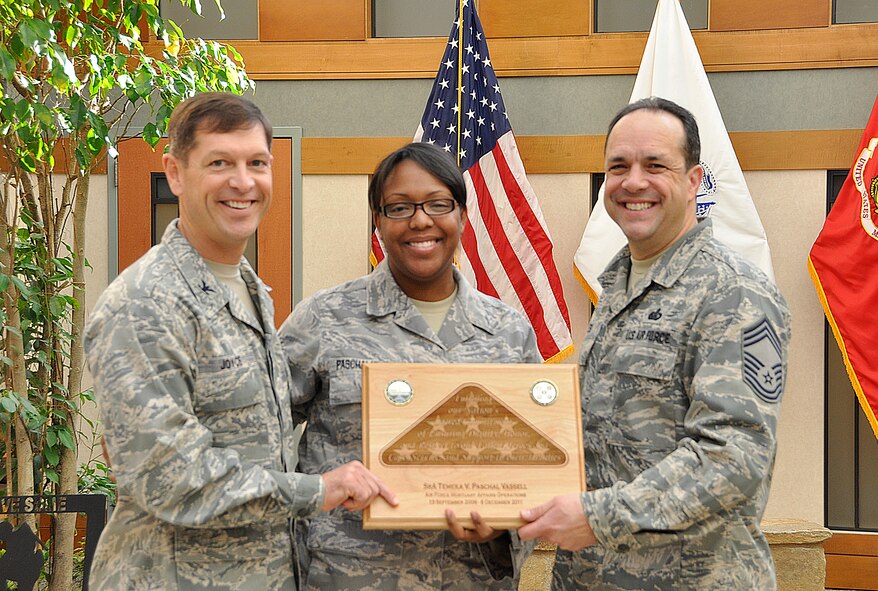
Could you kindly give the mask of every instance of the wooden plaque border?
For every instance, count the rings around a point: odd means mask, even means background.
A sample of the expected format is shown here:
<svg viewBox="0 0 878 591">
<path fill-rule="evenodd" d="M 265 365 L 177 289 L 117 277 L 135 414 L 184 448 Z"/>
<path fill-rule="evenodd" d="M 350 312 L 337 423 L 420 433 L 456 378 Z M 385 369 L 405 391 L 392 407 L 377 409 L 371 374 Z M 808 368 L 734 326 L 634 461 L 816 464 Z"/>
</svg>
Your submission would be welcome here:
<svg viewBox="0 0 878 591">
<path fill-rule="evenodd" d="M 363 529 L 447 529 L 444 510 L 451 507 L 464 527 L 472 527 L 470 512 L 475 510 L 495 529 L 517 528 L 524 523 L 519 516 L 521 510 L 546 502 L 558 494 L 586 490 L 578 367 L 572 364 L 434 364 L 364 363 L 363 368 L 363 459 L 365 466 L 381 478 L 401 499 L 396 509 L 379 498 L 363 511 Z M 473 440 L 485 450 L 485 457 L 505 459 L 468 463 L 463 448 L 471 442 L 468 435 L 459 436 L 463 424 L 476 418 L 478 413 L 495 413 L 481 424 L 489 430 L 488 436 L 473 436 Z M 423 453 L 397 455 L 399 448 L 414 439 L 427 444 L 449 444 L 451 451 L 435 463 L 425 459 Z M 530 387 L 539 380 L 549 380 L 557 386 L 558 398 L 545 406 L 533 400 Z M 385 395 L 386 384 L 395 379 L 405 380 L 412 388 L 411 401 L 401 404 L 398 398 L 391 402 Z M 537 446 L 548 450 L 542 457 L 555 458 L 553 466 L 533 462 L 534 454 L 520 443 L 534 437 Z M 503 441 L 516 441 L 506 449 L 515 448 L 515 458 L 531 458 L 516 464 L 498 452 Z M 434 426 L 438 416 L 453 432 L 439 436 Z M 464 397 L 477 401 L 474 410 L 463 404 Z M 403 458 L 397 466 L 385 462 L 382 458 Z M 506 435 L 500 429 L 499 422 L 507 423 Z M 566 459 L 561 465 L 558 457 L 562 452 Z"/>
</svg>

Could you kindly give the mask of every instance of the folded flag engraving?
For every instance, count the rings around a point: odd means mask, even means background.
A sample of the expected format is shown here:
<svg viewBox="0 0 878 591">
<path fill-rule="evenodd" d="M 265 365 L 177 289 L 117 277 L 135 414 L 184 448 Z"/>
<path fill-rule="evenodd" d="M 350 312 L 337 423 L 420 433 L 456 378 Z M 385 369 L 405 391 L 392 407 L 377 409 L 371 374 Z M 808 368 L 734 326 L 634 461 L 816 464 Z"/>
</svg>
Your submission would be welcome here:
<svg viewBox="0 0 878 591">
<path fill-rule="evenodd" d="M 424 417 L 380 451 L 381 462 L 388 466 L 431 465 L 565 465 L 569 459 L 565 451 L 484 388 L 474 384 L 463 384 Z"/>
</svg>

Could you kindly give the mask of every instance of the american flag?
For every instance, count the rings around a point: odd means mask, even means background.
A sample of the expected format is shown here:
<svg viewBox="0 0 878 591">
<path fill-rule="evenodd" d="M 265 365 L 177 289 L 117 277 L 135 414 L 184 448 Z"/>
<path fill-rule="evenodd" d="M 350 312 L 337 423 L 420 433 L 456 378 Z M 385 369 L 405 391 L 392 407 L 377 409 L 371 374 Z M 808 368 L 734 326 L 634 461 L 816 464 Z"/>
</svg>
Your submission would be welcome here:
<svg viewBox="0 0 878 591">
<path fill-rule="evenodd" d="M 542 357 L 547 361 L 559 361 L 573 352 L 569 316 L 559 275 L 552 256 L 553 245 L 535 194 L 527 179 L 493 68 L 482 28 L 471 0 L 463 0 L 458 5 L 456 17 L 425 111 L 414 139 L 438 145 L 457 158 L 467 184 L 467 208 L 469 221 L 462 235 L 461 272 L 482 292 L 500 299 L 527 316 L 534 329 Z M 384 258 L 379 237 L 372 234 L 372 261 L 375 265 Z"/>
</svg>

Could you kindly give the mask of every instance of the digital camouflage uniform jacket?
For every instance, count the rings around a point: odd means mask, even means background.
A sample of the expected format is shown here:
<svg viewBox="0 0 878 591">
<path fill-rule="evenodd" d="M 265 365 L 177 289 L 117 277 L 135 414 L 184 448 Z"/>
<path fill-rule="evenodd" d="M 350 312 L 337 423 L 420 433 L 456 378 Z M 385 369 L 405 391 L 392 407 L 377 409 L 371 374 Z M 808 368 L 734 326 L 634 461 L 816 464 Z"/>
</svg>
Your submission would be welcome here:
<svg viewBox="0 0 878 591">
<path fill-rule="evenodd" d="M 362 457 L 361 400 L 361 364 L 365 362 L 500 363 L 541 362 L 533 331 L 523 316 L 499 301 L 479 293 L 454 269 L 458 292 L 437 337 L 398 285 L 384 262 L 369 275 L 318 293 L 298 306 L 279 332 L 291 363 L 295 392 L 294 411 L 309 422 L 299 449 L 301 470 L 320 474 Z M 360 514 L 338 509 L 297 523 L 304 574 L 301 585 L 307 589 L 406 591 L 511 589 L 512 579 L 494 580 L 485 563 L 493 567 L 496 558 L 509 560 L 509 543 L 473 545 L 457 541 L 447 531 L 364 531 Z"/>
<path fill-rule="evenodd" d="M 93 590 L 295 590 L 291 518 L 316 512 L 323 499 L 322 478 L 292 473 L 296 462 L 288 370 L 273 323 L 273 306 L 265 287 L 242 258 L 242 274 L 261 313 L 261 326 L 252 326 L 242 305 L 213 275 L 173 222 L 160 243 L 120 275 L 104 292 L 87 325 L 85 345 L 118 488 L 118 503 L 100 540 L 89 580 Z"/>
<path fill-rule="evenodd" d="M 787 367 L 790 317 L 784 298 L 766 276 L 713 238 L 709 220 L 692 229 L 655 263 L 631 294 L 626 289 L 630 260 L 627 247 L 616 256 L 600 279 L 604 289 L 584 342 L 580 360 L 587 485 L 581 501 L 599 544 L 575 553 L 559 552 L 555 581 L 555 589 L 707 591 L 712 590 L 768 590 L 776 587 L 772 557 L 759 525 L 767 500 L 776 448 L 776 428 Z"/>
</svg>

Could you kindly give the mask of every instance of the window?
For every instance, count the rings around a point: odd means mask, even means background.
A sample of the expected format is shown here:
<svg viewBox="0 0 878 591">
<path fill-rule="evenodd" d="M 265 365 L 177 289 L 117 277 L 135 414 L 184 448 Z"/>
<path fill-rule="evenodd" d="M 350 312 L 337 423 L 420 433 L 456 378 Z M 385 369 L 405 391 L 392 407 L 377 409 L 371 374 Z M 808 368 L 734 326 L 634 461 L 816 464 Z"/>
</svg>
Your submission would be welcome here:
<svg viewBox="0 0 878 591">
<path fill-rule="evenodd" d="M 878 22 L 878 3 L 874 0 L 833 0 L 833 16 L 832 23 L 837 24 L 873 22 Z"/>
<path fill-rule="evenodd" d="M 213 0 L 201 1 L 202 15 L 198 16 L 180 3 L 179 0 L 160 0 L 160 12 L 163 18 L 168 18 L 174 21 L 182 30 L 187 37 L 196 37 L 206 39 L 258 39 L 258 3 L 250 0 L 221 0 L 226 19 L 220 20 L 220 12 Z"/>
<path fill-rule="evenodd" d="M 426 36 L 447 37 L 455 14 L 456 0 L 373 0 L 372 13 L 373 37 L 422 37 Z"/>
<path fill-rule="evenodd" d="M 847 375 L 841 354 L 831 329 L 827 322 L 825 333 L 825 523 L 828 528 L 861 531 L 878 531 L 878 473 L 874 468 L 878 463 L 878 442 L 861 408 Z M 847 175 L 847 170 L 828 171 L 827 186 L 827 213 L 831 207 Z"/>
<path fill-rule="evenodd" d="M 649 31 L 655 15 L 657 0 L 594 0 L 594 32 L 616 32 Z M 681 5 L 691 30 L 708 29 L 708 0 L 681 0 Z"/>
<path fill-rule="evenodd" d="M 593 211 L 597 203 L 599 192 L 603 185 L 605 178 L 605 173 L 591 173 L 591 211 Z"/>
</svg>

